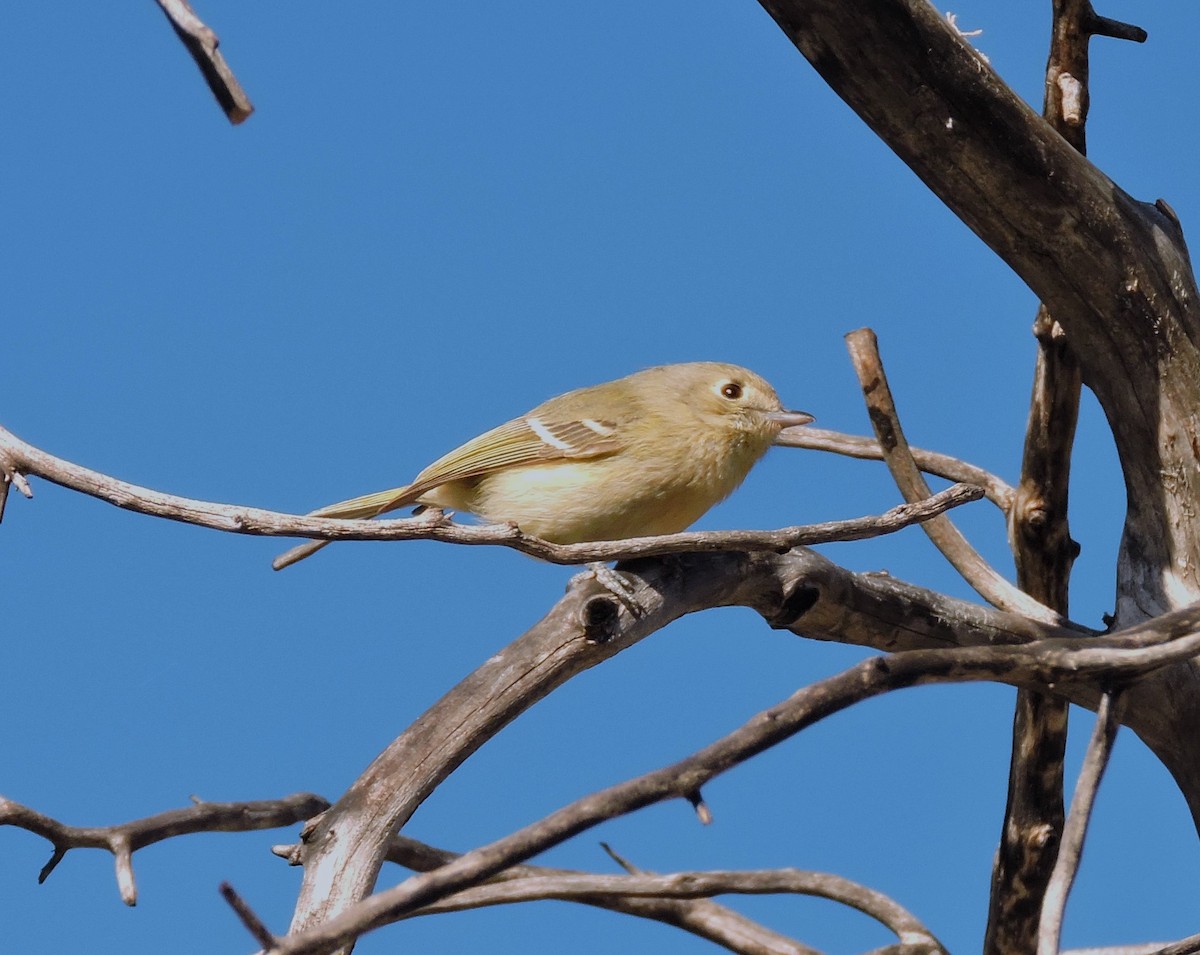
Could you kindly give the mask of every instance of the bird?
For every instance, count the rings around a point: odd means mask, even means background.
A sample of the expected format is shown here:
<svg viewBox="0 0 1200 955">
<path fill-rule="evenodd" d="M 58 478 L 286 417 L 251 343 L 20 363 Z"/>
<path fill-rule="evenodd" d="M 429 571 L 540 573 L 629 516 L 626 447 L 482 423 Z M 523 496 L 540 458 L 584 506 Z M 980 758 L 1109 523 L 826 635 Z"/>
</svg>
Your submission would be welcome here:
<svg viewBox="0 0 1200 955">
<path fill-rule="evenodd" d="M 310 512 L 309 516 L 329 518 L 372 518 L 412 504 L 468 512 L 487 522 L 512 522 L 526 534 L 559 544 L 625 539 L 681 532 L 736 489 L 783 429 L 815 421 L 810 413 L 785 410 L 774 388 L 758 374 L 734 364 L 704 361 L 654 366 L 612 381 L 564 393 L 454 449 L 422 470 L 410 484 L 345 500 Z M 277 557 L 272 566 L 278 571 L 308 556 L 330 541 L 307 541 Z"/>
</svg>

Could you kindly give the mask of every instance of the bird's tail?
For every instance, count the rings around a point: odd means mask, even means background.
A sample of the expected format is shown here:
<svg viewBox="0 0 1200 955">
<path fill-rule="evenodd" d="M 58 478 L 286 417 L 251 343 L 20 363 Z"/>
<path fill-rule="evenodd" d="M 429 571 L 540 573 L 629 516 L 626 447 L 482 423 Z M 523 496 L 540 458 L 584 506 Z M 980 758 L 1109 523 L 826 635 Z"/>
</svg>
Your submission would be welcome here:
<svg viewBox="0 0 1200 955">
<path fill-rule="evenodd" d="M 312 512 L 307 516 L 351 519 L 372 518 L 415 502 L 415 498 L 410 493 L 412 484 L 354 498 L 326 506 Z M 313 540 L 292 548 L 276 557 L 272 562 L 273 570 L 281 570 L 311 555 L 328 544 L 329 540 Z"/>
</svg>

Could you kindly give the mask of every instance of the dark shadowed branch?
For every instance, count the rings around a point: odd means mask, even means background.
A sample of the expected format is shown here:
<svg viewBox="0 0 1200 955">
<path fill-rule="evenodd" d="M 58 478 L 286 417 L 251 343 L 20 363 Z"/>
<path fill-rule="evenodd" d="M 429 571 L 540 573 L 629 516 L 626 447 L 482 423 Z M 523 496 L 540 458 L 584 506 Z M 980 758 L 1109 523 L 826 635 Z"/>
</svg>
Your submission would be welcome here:
<svg viewBox="0 0 1200 955">
<path fill-rule="evenodd" d="M 1138 202 L 1122 191 L 1026 104 L 926 0 L 876 0 L 867 11 L 837 0 L 760 0 L 768 13 L 827 83 L 918 176 L 1025 281 L 1066 332 L 1084 375 L 1112 426 L 1129 500 L 1117 572 L 1116 620 L 1123 626 L 1200 598 L 1200 535 L 1194 533 L 1195 502 L 1200 499 L 1200 443 L 1187 441 L 1200 395 L 1200 296 L 1178 221 L 1160 204 Z M 1200 707 L 1193 673 L 1164 686 L 1184 725 L 1195 725 Z"/>
<path fill-rule="evenodd" d="M 1037 955 L 1057 955 L 1066 903 L 1077 874 L 1087 830 L 1099 785 L 1108 763 L 1119 727 L 1120 695 L 1118 691 L 1104 693 L 1098 708 L 1096 722 L 1072 800 L 1055 866 L 1044 895 L 1037 945 Z"/>
<path fill-rule="evenodd" d="M 1005 814 L 995 861 L 984 950 L 985 955 L 1020 955 L 1035 949 L 1044 897 L 1054 868 L 1064 821 L 1063 792 L 1063 762 L 1067 740 L 1068 704 L 1038 691 L 1022 689 L 1017 692 Z M 1043 304 L 1038 309 L 1033 328 L 1037 352 L 1020 481 L 1009 519 L 1009 536 L 1020 589 L 1059 613 L 1068 615 L 1070 571 L 1079 549 L 1070 534 L 1068 515 L 1070 467 L 1082 385 L 1080 368 L 1061 327 Z M 1086 123 L 1089 104 L 1089 32 L 1095 17 L 1089 0 L 1055 0 L 1042 115 L 1081 154 L 1086 153 Z"/>
</svg>

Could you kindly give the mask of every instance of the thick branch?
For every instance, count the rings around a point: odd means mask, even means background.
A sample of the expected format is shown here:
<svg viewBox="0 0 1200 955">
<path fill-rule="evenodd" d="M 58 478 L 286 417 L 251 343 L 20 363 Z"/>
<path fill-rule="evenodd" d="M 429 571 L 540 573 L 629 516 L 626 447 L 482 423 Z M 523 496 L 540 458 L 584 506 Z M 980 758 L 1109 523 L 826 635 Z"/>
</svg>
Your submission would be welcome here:
<svg viewBox="0 0 1200 955">
<path fill-rule="evenodd" d="M 1200 299 L 1179 228 L 1162 209 L 1129 198 L 1017 97 L 926 0 L 877 0 L 868 12 L 839 0 L 761 0 L 762 4 L 824 79 L 938 196 L 1024 279 L 1068 334 L 1087 384 L 1094 390 L 1112 426 L 1127 485 L 1129 506 L 1118 578 L 1117 620 L 1123 625 L 1200 598 L 1200 536 L 1192 527 L 1200 496 L 1200 444 L 1190 439 L 1200 427 L 1200 326 L 1196 306 Z"/>
<path fill-rule="evenodd" d="M 1123 626 L 1200 599 L 1200 535 L 1195 528 L 1200 509 L 1200 365 L 1200 296 L 1179 224 L 1165 203 L 1141 203 L 1124 193 L 1017 97 L 926 0 L 876 0 L 868 10 L 836 0 L 759 0 L 820 75 L 911 169 L 1026 282 L 1064 330 L 1080 363 L 1083 380 L 1096 394 L 1112 429 L 1125 480 L 1128 507 L 1117 568 L 1116 625 Z M 1175 777 L 1200 825 L 1200 674 L 1194 661 L 1162 672 L 1137 689 L 1141 707 L 1153 712 L 1155 749 Z M 1111 30 L 1097 17 L 1091 32 L 1137 36 L 1135 31 Z"/>
<path fill-rule="evenodd" d="M 304 849 L 305 883 L 293 923 L 293 932 L 325 922 L 370 892 L 392 835 L 445 775 L 510 719 L 562 681 L 640 639 L 683 614 L 708 607 L 740 604 L 755 609 L 773 625 L 818 637 L 898 650 L 962 645 L 996 647 L 1051 637 L 1068 637 L 1074 632 L 934 594 L 885 576 L 851 574 L 806 550 L 783 555 L 753 554 L 690 555 L 670 560 L 646 560 L 626 564 L 625 572 L 645 613 L 634 621 L 607 597 L 598 597 L 593 583 L 578 583 L 543 622 L 455 688 L 388 748 L 313 830 Z M 1157 751 L 1165 746 L 1155 714 L 1130 707 L 1129 724 Z M 585 622 L 597 602 L 608 603 L 611 629 L 598 644 L 588 643 Z M 1095 706 L 1100 692 L 1085 685 L 1070 685 L 1072 701 Z"/>
<path fill-rule="evenodd" d="M 1044 897 L 1052 876 L 1064 821 L 1063 768 L 1067 737 L 1068 704 L 1036 691 L 1022 690 L 1017 693 L 1005 817 L 995 861 L 984 955 L 1020 955 L 1035 948 Z M 1043 304 L 1038 310 L 1034 325 L 1037 354 L 1020 481 L 1008 528 L 1020 588 L 1057 612 L 1067 615 L 1070 573 L 1079 548 L 1070 536 L 1068 513 L 1070 466 L 1082 384 L 1079 366 L 1061 328 Z M 1055 0 L 1043 109 L 1047 121 L 1082 154 L 1086 152 L 1086 122 L 1089 103 L 1089 27 L 1094 14 L 1089 0 Z"/>
<path fill-rule="evenodd" d="M 66 825 L 25 806 L 0 797 L 0 826 L 8 825 L 24 829 L 46 838 L 55 847 L 51 858 L 39 873 L 38 882 L 44 882 L 69 850 L 76 848 L 102 848 L 112 852 L 115 858 L 117 880 L 122 899 L 128 906 L 136 905 L 137 893 L 132 866 L 132 853 L 140 848 L 180 835 L 202 832 L 240 832 L 282 827 L 307 820 L 328 808 L 328 802 L 320 797 L 305 793 L 274 800 L 233 803 L 199 802 L 192 806 L 117 825 L 101 827 L 79 827 Z"/>
<path fill-rule="evenodd" d="M 593 581 L 579 581 L 539 624 L 487 662 L 448 693 L 393 742 L 307 834 L 303 852 L 304 880 L 291 930 L 295 931 L 319 924 L 371 893 L 390 839 L 426 797 L 458 764 L 512 719 L 569 678 L 632 645 L 685 613 L 717 606 L 742 605 L 754 608 L 775 627 L 802 630 L 805 634 L 890 649 L 937 646 L 1013 644 L 1073 632 L 933 594 L 887 577 L 851 574 L 808 550 L 783 555 L 725 553 L 634 561 L 622 566 L 643 613 L 634 619 Z"/>
<path fill-rule="evenodd" d="M 1035 945 L 1041 903 L 1052 874 L 1063 824 L 1063 761 L 1067 737 L 1068 707 L 1065 702 L 1034 690 L 1020 690 L 1017 695 L 1005 816 L 995 862 L 984 951 L 989 955 L 1014 955 L 1031 951 Z M 1008 523 L 1020 589 L 1061 614 L 1067 615 L 1070 571 L 1079 548 L 1070 537 L 1067 512 L 1071 452 L 1080 397 L 1079 370 L 1059 328 L 1041 307 L 1034 327 L 1038 350 L 1020 483 Z"/>
<path fill-rule="evenodd" d="M 672 798 L 686 799 L 714 777 L 830 715 L 857 703 L 900 688 L 936 683 L 994 680 L 1061 689 L 1084 687 L 1094 691 L 1096 681 L 1129 681 L 1200 652 L 1200 606 L 1164 616 L 1154 623 L 1102 638 L 1049 639 L 1032 645 L 923 651 L 868 659 L 842 673 L 800 690 L 786 701 L 758 715 L 732 733 L 679 763 L 589 795 L 506 837 L 369 898 L 325 922 L 282 938 L 270 952 L 289 955 L 326 951 L 476 883 L 606 820 Z"/>
</svg>

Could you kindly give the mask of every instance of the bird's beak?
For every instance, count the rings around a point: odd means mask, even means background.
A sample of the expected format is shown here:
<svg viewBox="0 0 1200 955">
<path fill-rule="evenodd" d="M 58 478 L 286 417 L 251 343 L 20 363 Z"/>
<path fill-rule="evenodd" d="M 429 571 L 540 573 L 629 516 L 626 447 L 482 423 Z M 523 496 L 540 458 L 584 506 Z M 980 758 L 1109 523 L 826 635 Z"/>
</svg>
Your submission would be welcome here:
<svg viewBox="0 0 1200 955">
<path fill-rule="evenodd" d="M 768 413 L 767 418 L 773 423 L 777 424 L 782 428 L 805 425 L 815 421 L 814 416 L 805 412 L 782 410 Z"/>
</svg>

